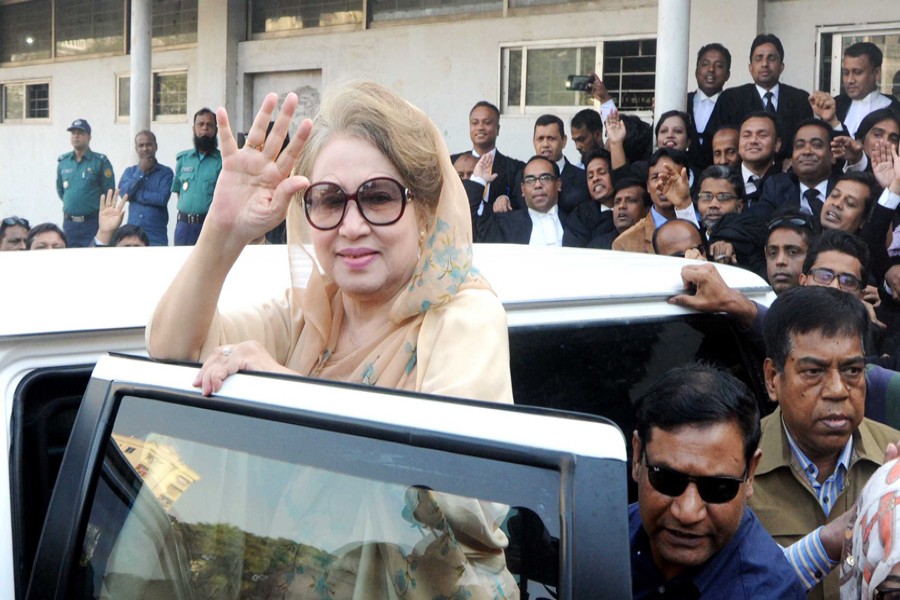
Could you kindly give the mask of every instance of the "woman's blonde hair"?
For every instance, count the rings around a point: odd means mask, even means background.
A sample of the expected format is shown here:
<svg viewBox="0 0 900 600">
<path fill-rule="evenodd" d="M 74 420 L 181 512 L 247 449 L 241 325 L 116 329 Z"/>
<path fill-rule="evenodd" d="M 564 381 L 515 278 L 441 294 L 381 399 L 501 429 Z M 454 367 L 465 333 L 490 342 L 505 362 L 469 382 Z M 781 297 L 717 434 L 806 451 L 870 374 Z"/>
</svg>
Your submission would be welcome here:
<svg viewBox="0 0 900 600">
<path fill-rule="evenodd" d="M 345 84 L 326 95 L 320 111 L 313 121 L 312 131 L 299 159 L 295 173 L 310 177 L 316 160 L 323 147 L 335 135 L 348 135 L 368 141 L 376 147 L 396 169 L 417 205 L 422 207 L 426 228 L 431 226 L 443 185 L 438 147 L 435 138 L 435 127 L 425 114 L 388 89 L 373 82 L 364 81 Z"/>
</svg>

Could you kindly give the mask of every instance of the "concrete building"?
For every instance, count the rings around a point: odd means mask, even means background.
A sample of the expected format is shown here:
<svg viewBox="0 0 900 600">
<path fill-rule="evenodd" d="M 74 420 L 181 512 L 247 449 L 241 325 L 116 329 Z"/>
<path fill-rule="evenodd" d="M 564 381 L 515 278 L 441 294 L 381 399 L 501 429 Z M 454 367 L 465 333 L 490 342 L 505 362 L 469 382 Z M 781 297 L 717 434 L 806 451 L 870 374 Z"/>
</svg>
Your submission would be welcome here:
<svg viewBox="0 0 900 600">
<path fill-rule="evenodd" d="M 132 140 L 130 76 L 133 62 L 140 65 L 141 37 L 132 35 L 134 12 L 153 10 L 149 77 L 151 129 L 159 136 L 159 162 L 174 166 L 176 153 L 191 146 L 190 118 L 199 107 L 225 105 L 237 130 L 247 130 L 260 99 L 269 91 L 300 93 L 303 116 L 313 116 L 323 93 L 336 83 L 357 78 L 372 79 L 390 87 L 429 113 L 444 133 L 451 152 L 469 148 L 467 111 L 476 100 L 488 99 L 503 108 L 499 146 L 504 153 L 526 159 L 530 154 L 533 120 L 539 113 L 554 112 L 567 122 L 588 100 L 563 88 L 567 74 L 601 73 L 622 109 L 652 119 L 650 108 L 658 79 L 683 86 L 668 95 L 679 99 L 694 86 L 694 54 L 706 42 L 724 43 L 734 56 L 729 87 L 750 81 L 747 69 L 750 42 L 758 32 L 773 32 L 784 41 L 786 67 L 781 80 L 804 89 L 839 91 L 841 48 L 864 37 L 885 49 L 882 90 L 888 93 L 900 64 L 900 3 L 877 0 L 658 0 L 373 0 L 39 0 L 0 0 L 0 216 L 21 215 L 33 221 L 62 221 L 61 207 L 55 191 L 56 157 L 71 149 L 66 128 L 75 118 L 86 118 L 93 127 L 92 149 L 108 154 L 118 176 L 136 160 Z M 578 159 L 572 142 L 565 154 Z"/>
</svg>

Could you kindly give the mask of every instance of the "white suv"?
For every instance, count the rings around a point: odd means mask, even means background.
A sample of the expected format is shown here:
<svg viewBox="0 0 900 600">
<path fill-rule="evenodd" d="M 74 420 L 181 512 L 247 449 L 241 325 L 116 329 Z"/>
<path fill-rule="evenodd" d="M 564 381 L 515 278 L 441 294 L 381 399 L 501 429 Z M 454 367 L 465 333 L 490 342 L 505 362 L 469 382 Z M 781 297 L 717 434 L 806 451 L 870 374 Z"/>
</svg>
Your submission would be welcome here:
<svg viewBox="0 0 900 600">
<path fill-rule="evenodd" d="M 302 577 L 321 582 L 329 565 L 371 542 L 388 543 L 412 556 L 428 539 L 397 503 L 388 534 L 368 538 L 345 524 L 356 514 L 340 502 L 327 502 L 327 516 L 298 501 L 297 481 L 326 477 L 333 497 L 358 498 L 359 490 L 374 486 L 397 500 L 422 491 L 487 503 L 498 508 L 498 524 L 509 539 L 505 560 L 524 597 L 594 598 L 630 596 L 625 438 L 604 416 L 629 433 L 632 423 L 632 402 L 658 374 L 675 365 L 706 359 L 740 376 L 765 401 L 754 349 L 724 316 L 694 314 L 665 302 L 681 288 L 679 259 L 588 250 L 479 245 L 474 262 L 496 289 L 508 311 L 515 408 L 444 399 L 347 384 L 260 374 L 242 374 L 229 379 L 219 395 L 205 399 L 190 386 L 196 367 L 155 363 L 144 358 L 143 325 L 190 249 L 182 248 L 93 249 L 0 254 L 0 264 L 8 282 L 26 282 L 0 303 L 0 391 L 7 423 L 0 436 L 9 456 L 0 465 L 0 597 L 9 598 L 281 598 Z M 289 283 L 286 247 L 248 247 L 229 277 L 220 305 L 225 309 L 278 296 Z M 755 275 L 734 268 L 720 268 L 727 282 L 763 304 L 773 299 L 770 288 Z"/>
</svg>

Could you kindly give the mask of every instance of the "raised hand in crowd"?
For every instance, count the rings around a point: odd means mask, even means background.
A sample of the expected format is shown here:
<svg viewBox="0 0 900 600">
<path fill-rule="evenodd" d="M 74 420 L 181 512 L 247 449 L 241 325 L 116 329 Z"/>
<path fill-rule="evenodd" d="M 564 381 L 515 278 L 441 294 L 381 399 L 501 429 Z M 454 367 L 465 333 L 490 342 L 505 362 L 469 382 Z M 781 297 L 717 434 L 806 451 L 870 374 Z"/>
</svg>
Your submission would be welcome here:
<svg viewBox="0 0 900 600">
<path fill-rule="evenodd" d="M 494 157 L 492 153 L 484 153 L 477 162 L 473 170 L 473 177 L 477 177 L 482 179 L 489 183 L 493 182 L 497 178 L 497 174 L 492 172 L 493 161 Z"/>
<path fill-rule="evenodd" d="M 809 97 L 809 102 L 813 112 L 816 116 L 830 125 L 831 127 L 836 128 L 840 126 L 840 122 L 837 118 L 836 113 L 836 103 L 834 98 L 828 93 L 821 91 L 815 91 Z"/>
<path fill-rule="evenodd" d="M 863 153 L 863 147 L 862 143 L 848 136 L 836 136 L 831 143 L 832 154 L 836 160 L 844 160 L 849 164 L 856 164 L 862 159 Z"/>
<path fill-rule="evenodd" d="M 95 238 L 95 244 L 105 246 L 110 244 L 113 237 L 118 229 L 122 224 L 126 211 L 126 205 L 128 201 L 128 194 L 120 198 L 118 189 L 115 190 L 109 189 L 106 194 L 100 197 L 100 207 L 98 215 L 98 230 Z"/>
<path fill-rule="evenodd" d="M 624 121 L 620 117 L 617 111 L 613 110 L 609 115 L 605 123 L 606 127 L 608 148 L 611 156 L 610 161 L 612 169 L 616 169 L 624 166 L 628 163 L 624 148 L 624 142 L 627 132 Z"/>
<path fill-rule="evenodd" d="M 688 175 L 685 167 L 678 170 L 671 164 L 665 163 L 663 172 L 658 177 L 654 184 L 658 193 L 665 196 L 674 206 L 676 210 L 682 210 L 686 209 L 692 205 Z"/>
<path fill-rule="evenodd" d="M 218 130 L 222 159 L 222 168 L 201 236 L 215 236 L 214 245 L 235 258 L 243 247 L 281 223 L 285 218 L 291 197 L 308 185 L 308 180 L 301 176 L 291 176 L 292 169 L 309 135 L 312 125 L 309 120 L 304 120 L 298 128 L 295 136 L 282 152 L 282 146 L 290 124 L 290 118 L 297 106 L 297 96 L 292 93 L 285 98 L 280 115 L 269 135 L 265 135 L 268 123 L 277 105 L 278 97 L 273 93 L 266 96 L 243 148 L 238 149 L 225 109 L 217 109 Z"/>
<path fill-rule="evenodd" d="M 873 173 L 879 185 L 894 194 L 900 194 L 900 154 L 892 144 L 879 141 L 876 145 L 872 153 Z"/>
<path fill-rule="evenodd" d="M 591 80 L 591 91 L 592 97 L 601 103 L 601 104 L 610 100 L 611 96 L 607 88 L 604 83 L 596 73 L 592 73 L 590 76 Z"/>
</svg>

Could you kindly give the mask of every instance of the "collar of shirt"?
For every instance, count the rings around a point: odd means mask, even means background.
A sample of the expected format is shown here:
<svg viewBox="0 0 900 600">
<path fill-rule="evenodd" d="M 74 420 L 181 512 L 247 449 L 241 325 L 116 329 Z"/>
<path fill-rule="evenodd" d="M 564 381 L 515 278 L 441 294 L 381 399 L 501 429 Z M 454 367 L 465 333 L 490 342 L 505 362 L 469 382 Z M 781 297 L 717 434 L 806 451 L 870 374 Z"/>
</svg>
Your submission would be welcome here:
<svg viewBox="0 0 900 600">
<path fill-rule="evenodd" d="M 654 205 L 651 209 L 651 214 L 654 224 L 655 229 L 657 229 L 667 222 L 669 219 L 661 214 L 656 210 Z"/>
<path fill-rule="evenodd" d="M 709 102 L 714 104 L 717 100 L 721 93 L 721 91 L 711 96 L 708 96 L 698 88 L 695 93 L 694 100 L 694 104 L 697 105 L 704 102 Z"/>
<path fill-rule="evenodd" d="M 756 89 L 764 106 L 766 102 L 765 97 L 767 92 L 772 92 L 773 96 L 772 99 L 777 109 L 778 104 L 780 85 L 780 83 L 778 83 L 769 90 L 767 90 L 757 84 L 755 84 Z"/>
<path fill-rule="evenodd" d="M 819 491 L 833 483 L 834 490 L 830 498 L 824 498 L 828 503 L 827 507 L 823 506 L 827 514 L 837 495 L 842 490 L 844 477 L 849 470 L 853 446 L 853 436 L 850 437 L 838 458 L 834 472 L 827 478 L 825 482 L 819 483 L 817 479 L 819 474 L 817 466 L 809 459 L 798 445 L 787 428 L 782 418 L 782 425 L 793 456 L 797 461 L 811 486 L 817 493 L 817 497 L 822 505 L 823 500 Z"/>
<path fill-rule="evenodd" d="M 529 244 L 532 245 L 561 246 L 563 233 L 562 225 L 558 213 L 558 205 L 554 205 L 545 213 L 537 211 L 529 207 L 527 210 L 532 223 L 532 231 Z"/>
<path fill-rule="evenodd" d="M 744 183 L 745 189 L 745 193 L 751 193 L 756 192 L 757 188 L 755 184 L 749 181 L 750 177 L 757 178 L 761 180 L 761 176 L 757 175 L 748 169 L 742 161 L 741 166 L 742 179 Z"/>
<path fill-rule="evenodd" d="M 557 164 L 560 172 L 560 176 L 561 176 L 562 172 L 566 165 L 566 160 L 564 156 L 557 162 Z"/>
<path fill-rule="evenodd" d="M 804 194 L 810 188 L 801 182 L 799 182 L 800 193 L 799 200 L 801 213 L 802 212 L 813 216 L 813 210 Z M 814 186 L 820 195 L 819 199 L 824 203 L 824 201 L 827 196 L 827 191 L 828 181 L 827 179 Z"/>
<path fill-rule="evenodd" d="M 471 152 L 471 153 L 477 160 L 481 157 L 474 148 L 473 148 Z M 487 153 L 489 154 L 495 157 L 496 157 L 496 153 L 497 151 L 496 147 L 489 152 Z"/>
</svg>

